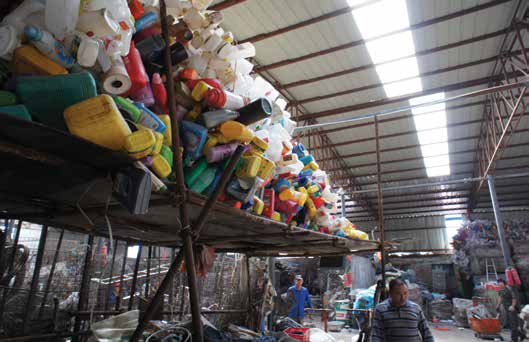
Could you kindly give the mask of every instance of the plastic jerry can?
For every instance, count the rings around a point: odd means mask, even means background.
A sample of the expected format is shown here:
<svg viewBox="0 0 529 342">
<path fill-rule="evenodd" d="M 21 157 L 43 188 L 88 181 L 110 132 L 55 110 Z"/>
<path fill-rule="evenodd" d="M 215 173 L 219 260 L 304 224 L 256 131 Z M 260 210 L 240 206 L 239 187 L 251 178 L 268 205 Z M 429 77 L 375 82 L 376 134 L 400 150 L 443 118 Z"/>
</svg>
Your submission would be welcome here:
<svg viewBox="0 0 529 342">
<path fill-rule="evenodd" d="M 27 109 L 24 105 L 10 105 L 8 106 L 4 106 L 0 107 L 0 112 L 1 114 L 5 114 L 16 117 L 23 120 L 32 121 L 31 115 L 29 113 Z"/>
<path fill-rule="evenodd" d="M 68 74 L 68 71 L 63 67 L 38 51 L 36 48 L 28 45 L 23 45 L 16 49 L 14 56 L 14 69 L 16 74 L 50 75 Z"/>
<path fill-rule="evenodd" d="M 156 138 L 153 131 L 146 129 L 142 129 L 144 130 L 139 130 L 131 134 L 126 137 L 124 146 L 126 151 L 133 154 L 142 154 L 146 152 L 146 155 L 150 154 L 156 142 Z"/>
<path fill-rule="evenodd" d="M 201 102 L 204 98 L 209 89 L 212 89 L 210 85 L 203 81 L 199 81 L 193 88 L 191 95 L 192 99 L 197 102 Z"/>
<path fill-rule="evenodd" d="M 162 134 L 158 132 L 154 132 L 155 138 L 155 143 L 153 146 L 152 151 L 152 155 L 156 155 L 160 154 L 162 146 L 163 146 L 163 138 L 164 140 L 163 134 Z"/>
<path fill-rule="evenodd" d="M 4 91 L 0 90 L 0 106 L 7 106 L 14 105 L 17 103 L 17 99 L 16 94 L 13 93 L 8 91 Z"/>
<path fill-rule="evenodd" d="M 258 197 L 254 196 L 254 204 L 252 208 L 253 213 L 257 214 L 255 215 L 260 215 L 263 213 L 264 207 L 264 202 L 260 199 Z"/>
<path fill-rule="evenodd" d="M 171 166 L 161 155 L 156 155 L 152 157 L 152 163 L 151 167 L 155 174 L 159 177 L 163 179 L 170 175 L 171 171 L 172 171 Z"/>
<path fill-rule="evenodd" d="M 140 109 L 133 104 L 133 102 L 127 99 L 120 96 L 114 96 L 113 98 L 120 111 L 126 120 L 127 119 L 131 120 L 134 122 L 138 122 L 140 118 L 141 114 L 141 113 Z"/>
<path fill-rule="evenodd" d="M 62 113 L 69 107 L 75 104 L 97 96 L 95 80 L 88 72 L 81 73 L 51 76 L 26 76 L 17 78 L 16 91 L 21 100 L 26 106 L 32 116 L 42 123 L 64 131 L 67 129 Z M 113 99 L 111 102 L 115 105 Z"/>
<path fill-rule="evenodd" d="M 199 159 L 202 153 L 208 134 L 208 130 L 204 127 L 195 123 L 188 121 L 183 120 L 181 127 L 183 139 L 183 144 L 185 148 L 185 156 L 195 160 Z"/>
<path fill-rule="evenodd" d="M 229 121 L 222 123 L 219 129 L 222 134 L 226 138 L 231 141 L 234 140 L 238 140 L 242 142 L 249 143 L 254 137 L 254 135 L 247 127 L 240 123 L 235 121 Z"/>
<path fill-rule="evenodd" d="M 264 157 L 260 157 L 261 160 L 259 168 L 257 174 L 258 177 L 266 181 L 267 180 L 274 175 L 273 174 L 273 173 L 275 169 L 275 163 L 268 159 Z"/>
<path fill-rule="evenodd" d="M 238 167 L 236 171 L 236 176 L 241 178 L 244 177 L 256 177 L 259 170 L 259 167 L 261 163 L 261 158 L 257 156 L 242 156 Z"/>
<path fill-rule="evenodd" d="M 199 160 L 191 169 L 186 170 L 184 177 L 186 185 L 189 186 L 195 182 L 202 172 L 204 172 L 208 166 L 207 160 L 203 158 L 203 159 Z"/>
<path fill-rule="evenodd" d="M 118 151 L 124 148 L 126 138 L 131 132 L 127 124 L 121 115 L 116 105 L 110 96 L 104 94 L 89 99 L 69 107 L 64 111 L 64 117 L 69 130 L 72 134 L 76 135 L 99 145 Z"/>
<path fill-rule="evenodd" d="M 160 154 L 168 163 L 168 164 L 172 166 L 173 164 L 173 154 L 172 149 L 165 145 L 162 145 L 161 149 Z"/>
<path fill-rule="evenodd" d="M 166 114 L 162 114 L 164 115 L 157 115 L 159 119 L 163 122 L 166 127 L 166 128 L 163 133 L 163 137 L 164 137 L 163 143 L 168 146 L 172 146 L 172 129 L 170 116 Z"/>
<path fill-rule="evenodd" d="M 250 152 L 257 155 L 262 156 L 263 156 L 266 151 L 268 148 L 268 143 L 262 139 L 257 136 L 255 136 L 250 143 Z"/>
</svg>

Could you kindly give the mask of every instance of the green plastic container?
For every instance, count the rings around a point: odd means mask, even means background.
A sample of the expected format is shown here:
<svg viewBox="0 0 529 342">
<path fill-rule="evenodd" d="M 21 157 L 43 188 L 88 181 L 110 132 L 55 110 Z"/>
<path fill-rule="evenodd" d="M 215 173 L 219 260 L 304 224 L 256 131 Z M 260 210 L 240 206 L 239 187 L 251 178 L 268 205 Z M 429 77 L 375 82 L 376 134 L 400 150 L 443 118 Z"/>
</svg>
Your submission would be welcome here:
<svg viewBox="0 0 529 342">
<path fill-rule="evenodd" d="M 26 107 L 27 106 L 21 105 L 14 105 L 10 106 L 4 106 L 0 107 L 0 113 L 5 114 L 6 114 L 22 119 L 30 121 L 32 121 L 32 120 L 31 116 Z"/>
<path fill-rule="evenodd" d="M 130 101 L 127 99 L 120 96 L 113 96 L 114 100 L 116 104 L 122 113 L 125 112 L 134 122 L 138 122 L 140 118 L 141 114 L 141 110 L 137 107 Z"/>
<path fill-rule="evenodd" d="M 184 177 L 185 178 L 185 182 L 188 187 L 191 186 L 206 169 L 208 166 L 208 164 L 205 158 L 201 158 L 191 169 L 186 170 Z"/>
<path fill-rule="evenodd" d="M 0 106 L 9 106 L 14 105 L 17 103 L 17 99 L 16 94 L 13 93 L 8 91 L 0 91 Z"/>
<path fill-rule="evenodd" d="M 17 78 L 16 91 L 22 101 L 34 118 L 42 123 L 61 130 L 68 131 L 63 115 L 64 110 L 70 106 L 88 99 L 97 96 L 95 80 L 90 74 L 86 73 L 82 73 L 48 76 L 29 76 Z"/>
<path fill-rule="evenodd" d="M 166 160 L 171 167 L 173 166 L 173 153 L 171 149 L 167 146 L 166 145 L 162 145 L 162 147 L 160 153 L 162 157 Z"/>
</svg>

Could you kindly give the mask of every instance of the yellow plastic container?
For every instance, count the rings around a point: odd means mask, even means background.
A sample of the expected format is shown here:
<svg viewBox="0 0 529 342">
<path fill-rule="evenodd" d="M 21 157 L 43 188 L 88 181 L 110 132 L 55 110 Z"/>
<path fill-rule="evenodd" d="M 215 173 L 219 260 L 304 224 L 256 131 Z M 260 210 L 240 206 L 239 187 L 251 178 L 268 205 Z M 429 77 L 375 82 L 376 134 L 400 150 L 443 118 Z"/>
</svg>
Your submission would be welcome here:
<svg viewBox="0 0 529 342">
<path fill-rule="evenodd" d="M 73 134 L 88 140 L 94 143 L 116 151 L 124 149 L 126 138 L 131 132 L 114 101 L 109 95 L 103 94 L 78 103 L 67 108 L 64 113 L 64 117 L 69 131 Z"/>
<path fill-rule="evenodd" d="M 172 170 L 171 167 L 167 161 L 160 155 L 154 155 L 152 159 L 152 168 L 156 175 L 161 178 L 165 178 L 169 176 Z"/>
<path fill-rule="evenodd" d="M 163 134 L 162 134 L 158 132 L 154 132 L 155 138 L 155 143 L 152 149 L 152 155 L 156 155 L 160 154 L 163 144 L 164 138 Z"/>
<path fill-rule="evenodd" d="M 310 219 L 314 218 L 316 216 L 317 212 L 317 208 L 316 208 L 314 203 L 310 197 L 306 199 L 306 202 L 307 214 Z"/>
<path fill-rule="evenodd" d="M 252 140 L 250 144 L 250 152 L 261 156 L 265 153 L 268 148 L 268 143 L 260 138 L 256 136 L 252 139 Z"/>
<path fill-rule="evenodd" d="M 303 170 L 313 169 L 311 170 L 315 171 L 319 169 L 319 165 L 315 162 L 313 161 L 309 163 L 305 166 L 304 166 Z"/>
<path fill-rule="evenodd" d="M 68 74 L 68 71 L 63 67 L 38 51 L 36 48 L 28 45 L 23 45 L 15 50 L 13 62 L 14 66 L 15 74 L 50 75 Z"/>
<path fill-rule="evenodd" d="M 186 120 L 192 121 L 196 121 L 199 115 L 201 114 L 202 110 L 202 105 L 200 104 L 195 104 L 192 110 L 188 111 L 185 115 Z"/>
<path fill-rule="evenodd" d="M 264 209 L 264 202 L 260 199 L 259 198 L 254 196 L 254 204 L 252 210 L 256 215 L 261 215 Z"/>
<path fill-rule="evenodd" d="M 234 121 L 228 121 L 221 124 L 220 129 L 219 129 L 223 136 L 230 141 L 237 140 L 247 143 L 251 142 L 254 138 L 254 134 L 244 125 L 238 122 Z"/>
<path fill-rule="evenodd" d="M 204 146 L 202 153 L 205 156 L 210 148 L 215 147 L 219 142 L 218 136 L 217 136 L 213 134 L 208 134 L 208 137 Z"/>
<path fill-rule="evenodd" d="M 275 211 L 274 211 L 271 218 L 272 220 L 280 222 L 281 220 L 281 216 L 279 212 Z"/>
<path fill-rule="evenodd" d="M 292 200 L 298 203 L 298 205 L 303 206 L 308 198 L 308 194 L 303 192 L 295 191 L 290 188 L 284 190 L 279 193 L 279 199 L 282 201 Z"/>
<path fill-rule="evenodd" d="M 353 230 L 345 234 L 352 239 L 364 240 L 368 240 L 369 237 L 368 234 L 359 230 Z"/>
<path fill-rule="evenodd" d="M 275 163 L 272 161 L 264 157 L 259 157 L 261 158 L 261 160 L 258 172 L 257 171 L 257 176 L 265 181 L 271 177 L 275 169 Z"/>
<path fill-rule="evenodd" d="M 319 191 L 320 191 L 320 187 L 318 185 L 314 184 L 315 185 L 311 185 L 307 190 L 308 194 L 312 195 L 313 194 Z"/>
<path fill-rule="evenodd" d="M 217 141 L 217 144 L 226 144 L 230 142 L 230 140 L 220 133 L 218 132 L 219 133 L 214 133 L 208 134 L 208 136 L 210 135 L 214 137 Z"/>
<path fill-rule="evenodd" d="M 199 81 L 195 86 L 191 92 L 191 96 L 195 101 L 200 102 L 204 99 L 204 96 L 206 93 L 211 87 L 206 83 L 202 81 Z"/>
<path fill-rule="evenodd" d="M 166 130 L 164 130 L 163 135 L 163 144 L 170 147 L 172 146 L 172 132 L 170 116 L 165 114 L 163 115 L 158 115 L 158 118 L 167 126 Z"/>
<path fill-rule="evenodd" d="M 261 162 L 261 158 L 257 156 L 242 156 L 240 160 L 239 166 L 236 172 L 236 177 L 248 177 L 252 178 L 257 176 Z"/>
<path fill-rule="evenodd" d="M 151 130 L 139 130 L 127 136 L 125 140 L 125 148 L 128 152 L 133 154 L 140 153 L 147 151 L 149 154 L 156 142 L 156 138 L 154 132 Z"/>
</svg>

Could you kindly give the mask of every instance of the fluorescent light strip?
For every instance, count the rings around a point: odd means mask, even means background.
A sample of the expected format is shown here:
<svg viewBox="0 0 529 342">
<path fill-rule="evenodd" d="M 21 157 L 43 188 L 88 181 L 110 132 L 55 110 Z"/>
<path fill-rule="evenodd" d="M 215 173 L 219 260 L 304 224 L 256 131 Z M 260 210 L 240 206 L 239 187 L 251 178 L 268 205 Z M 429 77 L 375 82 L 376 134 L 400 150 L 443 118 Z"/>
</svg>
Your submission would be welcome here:
<svg viewBox="0 0 529 342">
<path fill-rule="evenodd" d="M 422 87 L 412 34 L 410 30 L 409 17 L 405 0 L 384 0 L 352 10 L 352 14 L 363 39 L 367 40 L 366 47 L 387 96 L 389 98 L 422 91 Z M 425 167 L 429 177 L 446 175 L 450 174 L 449 155 L 446 114 L 444 103 L 418 108 L 412 110 Z M 409 104 L 414 105 L 444 99 L 444 93 L 439 93 L 412 99 Z M 388 33 L 400 30 L 406 30 L 386 37 L 376 38 Z M 350 6 L 358 5 L 359 0 L 347 0 Z M 400 58 L 404 59 L 394 61 Z"/>
</svg>

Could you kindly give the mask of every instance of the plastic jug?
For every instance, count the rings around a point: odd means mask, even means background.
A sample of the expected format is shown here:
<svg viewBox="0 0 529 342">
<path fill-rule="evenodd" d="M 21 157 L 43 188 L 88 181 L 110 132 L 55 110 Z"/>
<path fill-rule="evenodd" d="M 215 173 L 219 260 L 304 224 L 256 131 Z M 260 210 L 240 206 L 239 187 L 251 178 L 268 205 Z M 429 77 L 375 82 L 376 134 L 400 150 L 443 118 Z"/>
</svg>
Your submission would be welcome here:
<svg viewBox="0 0 529 342">
<path fill-rule="evenodd" d="M 166 89 L 162 81 L 160 74 L 154 73 L 152 77 L 151 88 L 153 92 L 156 104 L 156 108 L 159 113 L 169 113 L 169 110 L 167 106 L 167 94 Z"/>
<path fill-rule="evenodd" d="M 62 40 L 73 32 L 76 26 L 79 15 L 80 5 L 80 0 L 46 0 L 45 19 L 46 27 L 57 39 Z"/>
<path fill-rule="evenodd" d="M 116 96 L 115 95 L 114 100 L 124 118 L 128 120 L 130 120 L 134 122 L 138 122 L 140 118 L 141 114 L 141 113 L 140 109 L 133 104 L 133 102 L 127 99 L 120 96 Z"/>
<path fill-rule="evenodd" d="M 27 38 L 35 45 L 40 52 L 47 56 L 51 59 L 65 67 L 68 68 L 72 67 L 75 63 L 75 59 L 68 55 L 65 48 L 63 44 L 55 39 L 49 32 L 45 31 L 33 26 L 26 26 L 24 29 L 24 33 Z"/>
<path fill-rule="evenodd" d="M 257 174 L 257 176 L 265 181 L 265 182 L 269 180 L 273 175 L 273 173 L 275 169 L 275 163 L 274 163 L 270 160 L 264 157 L 260 157 L 261 159 L 260 165 Z"/>
<path fill-rule="evenodd" d="M 35 47 L 24 45 L 15 50 L 14 59 L 14 69 L 16 74 L 52 75 L 68 74 L 68 71 L 60 65 L 39 52 Z"/>
<path fill-rule="evenodd" d="M 227 121 L 236 119 L 239 115 L 239 113 L 231 110 L 221 109 L 222 110 L 211 111 L 200 114 L 200 122 L 204 124 L 209 130 Z"/>
<path fill-rule="evenodd" d="M 81 32 L 75 32 L 67 37 L 65 41 L 65 45 L 68 49 L 68 53 L 72 56 L 72 58 L 76 59 L 78 64 L 84 67 L 88 68 L 94 66 L 97 60 L 99 53 L 99 44 L 97 40 L 89 37 L 85 34 Z"/>
<path fill-rule="evenodd" d="M 184 177 L 185 182 L 188 187 L 196 181 L 202 172 L 204 172 L 208 166 L 208 165 L 207 161 L 203 158 L 202 158 L 190 169 L 186 170 Z"/>
<path fill-rule="evenodd" d="M 231 92 L 223 90 L 212 88 L 214 89 L 208 89 L 206 93 L 204 94 L 204 98 L 209 107 L 220 108 L 235 110 L 238 110 L 248 104 L 249 99 Z"/>
<path fill-rule="evenodd" d="M 198 193 L 201 193 L 207 189 L 214 180 L 217 172 L 217 167 L 213 166 L 208 166 L 196 179 L 193 183 L 189 185 L 189 188 L 194 191 Z"/>
<path fill-rule="evenodd" d="M 134 105 L 141 111 L 140 118 L 138 121 L 138 123 L 148 128 L 160 133 L 163 133 L 167 128 L 163 122 L 150 110 L 141 102 L 134 102 Z"/>
<path fill-rule="evenodd" d="M 182 129 L 182 133 L 185 150 L 185 157 L 189 157 L 193 160 L 196 160 L 200 158 L 203 149 L 206 141 L 208 132 L 206 128 L 202 126 L 192 122 L 184 120 L 181 125 Z"/>
<path fill-rule="evenodd" d="M 257 136 L 255 136 L 250 143 L 250 153 L 263 157 L 265 152 L 268 148 L 268 143 L 262 139 Z M 266 178 L 260 177 L 264 179 Z"/>
<path fill-rule="evenodd" d="M 172 146 L 172 137 L 171 120 L 169 115 L 165 114 L 161 115 L 158 115 L 158 118 L 165 124 L 166 128 L 163 133 L 163 143 L 168 146 Z"/>
<path fill-rule="evenodd" d="M 168 164 L 172 166 L 173 164 L 173 153 L 170 147 L 166 146 L 167 145 L 162 145 L 161 152 L 160 150 L 160 154 L 168 163 Z"/>
<path fill-rule="evenodd" d="M 73 134 L 113 150 L 123 150 L 126 138 L 131 132 L 113 100 L 110 96 L 103 94 L 78 103 L 65 109 L 64 113 L 64 117 L 69 130 Z"/>
<path fill-rule="evenodd" d="M 208 163 L 215 163 L 230 157 L 235 151 L 237 147 L 240 144 L 236 143 L 229 143 L 231 144 L 221 145 L 209 148 L 207 151 L 206 156 Z"/>
<path fill-rule="evenodd" d="M 7 106 L 1 106 L 0 108 L 0 112 L 1 114 L 5 114 L 16 117 L 23 120 L 32 121 L 31 115 L 29 113 L 27 109 L 24 105 L 9 105 Z"/>
<path fill-rule="evenodd" d="M 242 156 L 236 171 L 236 176 L 241 178 L 243 177 L 247 177 L 251 178 L 256 177 L 259 170 L 260 165 L 261 161 L 261 158 L 257 156 L 253 156 Z"/>
<path fill-rule="evenodd" d="M 84 73 L 50 76 L 26 76 L 17 78 L 16 91 L 21 100 L 26 106 L 33 117 L 37 119 L 42 123 L 62 130 L 66 130 L 66 126 L 62 114 L 66 108 L 72 105 L 96 96 L 97 94 L 95 81 L 90 73 Z"/>
<path fill-rule="evenodd" d="M 238 140 L 242 142 L 248 143 L 252 140 L 254 136 L 252 132 L 245 126 L 235 121 L 229 121 L 222 123 L 219 129 L 220 133 L 227 139 L 230 141 L 234 140 Z"/>
<path fill-rule="evenodd" d="M 156 155 L 152 157 L 152 165 L 151 167 L 155 174 L 159 177 L 163 179 L 169 176 L 172 170 L 171 165 L 160 155 Z"/>
<path fill-rule="evenodd" d="M 270 101 L 266 98 L 260 98 L 243 107 L 238 109 L 240 115 L 237 121 L 242 123 L 248 125 L 252 124 L 256 122 L 270 117 L 272 113 L 272 105 Z"/>
<path fill-rule="evenodd" d="M 248 42 L 234 46 L 232 45 L 227 45 L 219 51 L 218 56 L 219 58 L 228 60 L 228 61 L 246 58 L 250 58 L 255 56 L 256 52 L 254 45 Z"/>
<path fill-rule="evenodd" d="M 204 14 L 202 12 L 195 8 L 190 8 L 190 9 L 186 11 L 183 17 L 183 19 L 191 30 L 195 31 L 206 25 L 203 25 L 205 18 Z"/>
<path fill-rule="evenodd" d="M 126 137 L 124 146 L 126 151 L 133 154 L 138 154 L 146 152 L 146 156 L 151 152 L 156 142 L 156 138 L 153 131 L 149 130 L 139 130 L 134 132 Z M 144 158 L 142 157 L 136 159 Z"/>
<path fill-rule="evenodd" d="M 0 27 L 0 58 L 3 58 L 7 60 L 12 60 L 14 50 L 20 45 L 20 41 L 17 37 L 17 33 L 15 27 L 10 25 Z"/>
<path fill-rule="evenodd" d="M 154 132 L 155 138 L 155 143 L 153 147 L 152 148 L 152 155 L 156 155 L 160 154 L 162 146 L 163 146 L 163 141 L 164 139 L 163 134 L 162 134 L 158 132 Z"/>
<path fill-rule="evenodd" d="M 147 85 L 148 79 L 139 51 L 135 47 L 133 41 L 131 44 L 130 50 L 128 55 L 123 57 L 123 61 L 125 65 L 128 74 L 132 83 L 129 93 L 133 94 L 142 89 Z"/>
<path fill-rule="evenodd" d="M 25 0 L 16 8 L 7 15 L 2 21 L 2 25 L 10 25 L 16 29 L 16 36 L 22 35 L 24 27 L 27 23 L 26 19 L 31 15 L 37 12 L 45 11 L 45 4 L 43 1 L 35 0 Z"/>
</svg>

